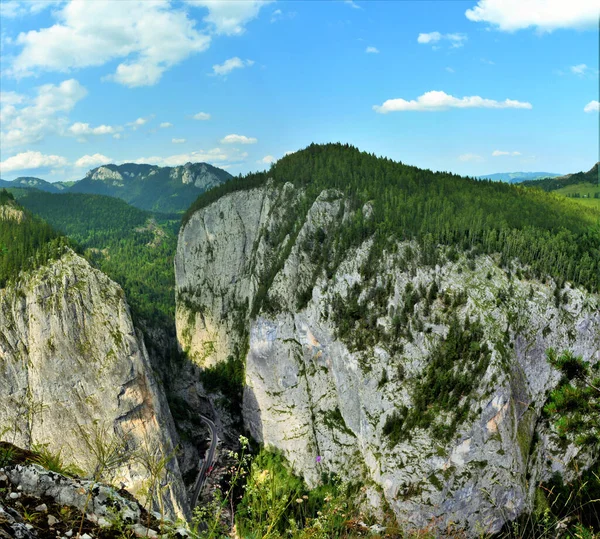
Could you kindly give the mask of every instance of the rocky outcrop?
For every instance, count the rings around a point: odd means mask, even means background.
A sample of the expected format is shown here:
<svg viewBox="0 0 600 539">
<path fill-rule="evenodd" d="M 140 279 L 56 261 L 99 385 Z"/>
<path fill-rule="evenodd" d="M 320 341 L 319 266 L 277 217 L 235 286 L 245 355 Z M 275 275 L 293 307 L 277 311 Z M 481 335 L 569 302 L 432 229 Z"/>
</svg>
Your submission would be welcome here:
<svg viewBox="0 0 600 539">
<path fill-rule="evenodd" d="M 281 452 L 312 487 L 324 472 L 363 482 L 374 509 L 387 504 L 402 522 L 414 527 L 465 528 L 472 534 L 498 531 L 503 524 L 533 507 L 537 485 L 557 472 L 568 480 L 574 469 L 589 466 L 591 456 L 573 446 L 560 446 L 540 411 L 559 377 L 546 360 L 547 349 L 569 350 L 592 363 L 600 361 L 600 297 L 566 286 L 557 297 L 555 284 L 532 279 L 515 260 L 503 268 L 495 256 L 450 253 L 447 249 L 403 241 L 374 260 L 369 257 L 373 245 L 369 238 L 354 248 L 342 248 L 341 233 L 356 214 L 338 192 L 326 191 L 308 205 L 303 193 L 289 184 L 276 188 L 268 183 L 265 187 L 229 194 L 194 214 L 180 232 L 176 258 L 177 332 L 181 348 L 203 369 L 240 354 L 246 362 L 246 384 L 243 406 L 245 424 L 255 439 Z M 441 368 L 440 358 L 454 338 L 465 340 L 477 363 Z M 450 375 L 461 381 L 461 394 L 444 393 L 444 381 Z M 436 411 L 427 425 L 409 414 L 416 409 Z M 424 379 L 438 385 L 439 400 L 427 395 Z M 368 219 L 371 209 L 365 205 L 360 214 Z"/>
<path fill-rule="evenodd" d="M 114 483 L 122 483 L 135 494 L 148 486 L 150 476 L 144 462 L 152 457 L 172 455 L 177 439 L 169 410 L 161 388 L 155 380 L 141 336 L 136 332 L 124 294 L 120 287 L 73 252 L 69 251 L 58 260 L 25 275 L 15 284 L 0 290 L 0 432 L 4 439 L 22 447 L 41 446 L 87 473 L 97 470 L 100 454 L 117 449 L 123 458 L 119 467 L 102 466 Z M 165 491 L 165 502 L 169 516 L 183 516 L 189 513 L 184 489 L 176 459 L 171 459 L 167 473 L 159 480 L 170 485 Z"/>
</svg>

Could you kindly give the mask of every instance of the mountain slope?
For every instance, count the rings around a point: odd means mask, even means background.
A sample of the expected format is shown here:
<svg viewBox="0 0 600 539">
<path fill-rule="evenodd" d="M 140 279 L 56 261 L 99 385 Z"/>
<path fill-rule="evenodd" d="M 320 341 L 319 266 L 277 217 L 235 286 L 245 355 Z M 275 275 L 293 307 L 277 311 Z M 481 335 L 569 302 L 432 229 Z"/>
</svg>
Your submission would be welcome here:
<svg viewBox="0 0 600 539">
<path fill-rule="evenodd" d="M 520 183 L 529 180 L 535 180 L 541 178 L 550 178 L 560 176 L 560 174 L 544 172 L 512 172 L 508 173 L 496 173 L 478 176 L 477 179 L 489 179 L 493 181 L 501 181 L 509 183 Z"/>
<path fill-rule="evenodd" d="M 108 195 L 120 198 L 132 205 L 141 209 L 165 213 L 180 212 L 188 208 L 199 194 L 232 178 L 226 171 L 205 163 L 189 163 L 183 166 L 167 167 L 129 163 L 121 165 L 105 165 L 89 171 L 85 177 L 69 188 L 70 192 Z"/>
</svg>

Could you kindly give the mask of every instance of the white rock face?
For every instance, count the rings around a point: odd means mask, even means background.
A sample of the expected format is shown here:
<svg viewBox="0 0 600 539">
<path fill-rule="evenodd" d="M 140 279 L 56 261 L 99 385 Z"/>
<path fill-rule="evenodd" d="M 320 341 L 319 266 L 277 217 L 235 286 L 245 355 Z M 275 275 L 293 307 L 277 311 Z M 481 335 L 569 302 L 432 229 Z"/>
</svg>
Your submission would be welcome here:
<svg viewBox="0 0 600 539">
<path fill-rule="evenodd" d="M 163 394 L 153 375 L 142 338 L 136 333 L 122 289 L 102 273 L 90 267 L 85 260 L 70 251 L 60 259 L 22 277 L 16 285 L 0 290 L 0 432 L 4 439 L 22 447 L 45 445 L 54 453 L 60 452 L 63 460 L 89 472 L 94 463 L 85 439 L 93 441 L 97 432 L 106 432 L 109 437 L 127 438 L 128 461 L 115 471 L 112 478 L 116 483 L 123 482 L 134 494 L 140 492 L 148 478 L 148 472 L 134 457 L 134 451 L 154 451 L 167 455 L 173 451 L 176 438 L 171 416 Z M 166 507 L 171 516 L 185 516 L 189 511 L 177 461 L 172 459 L 168 478 L 172 485 L 165 493 Z"/>
<path fill-rule="evenodd" d="M 107 180 L 107 179 L 119 181 L 123 180 L 123 177 L 120 172 L 112 170 L 107 167 L 102 166 L 90 171 L 86 174 L 86 177 L 89 177 L 93 180 Z"/>
<path fill-rule="evenodd" d="M 344 253 L 333 274 L 327 276 L 318 259 L 336 257 L 335 240 L 351 213 L 349 206 L 336 192 L 324 192 L 316 200 L 301 223 L 290 222 L 290 214 L 304 195 L 289 184 L 282 188 L 266 187 L 233 193 L 196 212 L 180 232 L 176 258 L 177 332 L 181 347 L 203 368 L 242 352 L 246 361 L 246 384 L 243 407 L 244 421 L 254 438 L 281 452 L 311 487 L 319 483 L 322 472 L 331 472 L 369 486 L 371 503 L 376 507 L 384 498 L 401 522 L 420 528 L 433 524 L 443 530 L 451 523 L 472 533 L 498 531 L 503 523 L 532 508 L 537 484 L 557 471 L 569 478 L 568 464 L 576 457 L 582 467 L 590 462 L 572 446 L 561 451 L 540 417 L 549 390 L 558 382 L 558 375 L 546 362 L 547 349 L 568 350 L 592 363 L 600 361 L 600 297 L 575 289 L 567 289 L 568 302 L 556 308 L 553 295 L 554 285 L 510 274 L 499 267 L 494 256 L 479 256 L 429 267 L 418 264 L 418 245 L 400 242 L 396 253 L 385 253 L 374 269 L 370 283 L 364 277 L 371 241 Z M 470 394 L 459 400 L 469 411 L 447 442 L 433 435 L 430 428 L 413 428 L 410 438 L 391 445 L 383 429 L 388 418 L 403 406 L 413 407 L 414 387 L 423 377 L 441 341 L 448 335 L 452 313 L 460 322 L 481 320 L 484 342 L 491 351 L 490 363 Z M 422 300 L 415 305 L 404 324 L 413 336 L 401 339 L 402 348 L 392 347 L 387 336 L 370 343 L 370 335 L 390 335 L 395 313 L 402 311 L 406 286 L 428 290 L 434 281 L 445 298 L 463 297 L 451 310 L 440 296 L 426 309 Z M 359 318 L 373 329 L 352 329 L 343 341 L 335 318 L 341 302 L 348 302 L 355 285 L 359 288 Z M 440 412 L 439 421 L 450 421 L 452 410 Z M 378 290 L 384 290 L 383 305 L 376 299 Z M 330 251 L 318 251 L 320 242 Z M 356 346 L 359 337 L 368 344 Z"/>
</svg>

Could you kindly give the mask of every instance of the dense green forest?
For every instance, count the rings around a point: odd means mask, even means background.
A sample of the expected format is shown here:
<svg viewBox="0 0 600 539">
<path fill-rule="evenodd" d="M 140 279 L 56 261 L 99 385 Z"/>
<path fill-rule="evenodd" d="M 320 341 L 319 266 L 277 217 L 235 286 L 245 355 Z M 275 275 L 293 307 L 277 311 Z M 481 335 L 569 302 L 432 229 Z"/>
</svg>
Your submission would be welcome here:
<svg viewBox="0 0 600 539">
<path fill-rule="evenodd" d="M 47 223 L 23 210 L 15 201 L 13 195 L 5 190 L 0 190 L 0 288 L 5 287 L 8 282 L 16 278 L 20 272 L 34 269 L 61 255 L 68 244 L 68 240 L 57 232 Z"/>
<path fill-rule="evenodd" d="M 183 223 L 196 211 L 227 193 L 261 186 L 270 178 L 278 185 L 289 182 L 305 189 L 306 197 L 303 212 L 323 189 L 337 188 L 348 196 L 356 210 L 353 218 L 334 241 L 334 252 L 343 252 L 371 236 L 375 239 L 372 262 L 386 249 L 393 249 L 394 241 L 415 238 L 425 245 L 445 244 L 487 253 L 501 253 L 504 262 L 514 257 L 529 265 L 538 277 L 551 276 L 561 283 L 567 280 L 593 291 L 600 291 L 600 214 L 592 208 L 583 208 L 569 199 L 548 195 L 542 191 L 508 184 L 462 177 L 451 173 L 424 170 L 360 151 L 352 146 L 339 144 L 313 145 L 285 157 L 272 166 L 269 171 L 241 176 L 200 196 L 184 216 Z M 372 206 L 371 217 L 364 216 L 362 208 L 369 201 Z"/>
<path fill-rule="evenodd" d="M 176 246 L 176 236 L 179 220 L 176 216 L 155 214 L 135 208 L 118 199 L 107 196 L 69 193 L 55 194 L 32 190 L 13 189 L 20 204 L 49 223 L 53 227 L 77 243 L 85 252 L 86 257 L 96 266 L 122 286 L 135 315 L 158 324 L 172 325 L 174 316 L 174 283 L 173 258 Z"/>
</svg>

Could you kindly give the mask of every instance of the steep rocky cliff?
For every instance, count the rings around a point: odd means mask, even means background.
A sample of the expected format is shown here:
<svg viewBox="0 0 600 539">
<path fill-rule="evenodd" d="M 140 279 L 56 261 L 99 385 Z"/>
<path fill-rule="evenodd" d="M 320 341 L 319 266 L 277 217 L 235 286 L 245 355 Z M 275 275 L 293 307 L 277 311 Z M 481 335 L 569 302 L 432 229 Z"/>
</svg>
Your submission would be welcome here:
<svg viewBox="0 0 600 539">
<path fill-rule="evenodd" d="M 126 440 L 124 464 L 112 471 L 110 479 L 139 495 L 149 486 L 148 456 L 170 456 L 177 441 L 173 422 L 161 388 L 154 377 L 142 339 L 134 327 L 124 293 L 120 287 L 69 249 L 62 257 L 36 270 L 21 275 L 17 282 L 0 290 L 0 431 L 4 439 L 22 447 L 45 446 L 52 453 L 60 453 L 63 461 L 90 473 L 98 462 L 93 453 L 110 452 L 112 439 Z M 172 459 L 166 478 L 171 484 L 164 494 L 168 515 L 183 516 L 189 513 L 185 491 L 176 459 Z"/>
<path fill-rule="evenodd" d="M 301 188 L 269 182 L 261 187 L 228 194 L 193 214 L 180 232 L 176 258 L 177 332 L 181 348 L 203 369 L 234 357 L 245 361 L 244 422 L 254 438 L 281 452 L 311 486 L 317 485 L 324 471 L 362 482 L 367 487 L 366 496 L 376 512 L 387 505 L 408 526 L 465 527 L 472 533 L 497 531 L 506 522 L 533 508 L 537 485 L 557 472 L 567 479 L 590 464 L 590 454 L 558 440 L 541 411 L 559 376 L 546 359 L 547 349 L 569 350 L 592 363 L 600 361 L 600 298 L 595 294 L 534 279 L 527 268 L 514 261 L 501 261 L 499 257 L 403 240 L 377 258 L 370 257 L 372 241 L 368 237 L 356 248 L 342 250 L 340 239 L 357 210 L 368 220 L 373 210 L 368 204 L 356 210 L 338 191 L 325 191 L 308 203 Z"/>
</svg>

